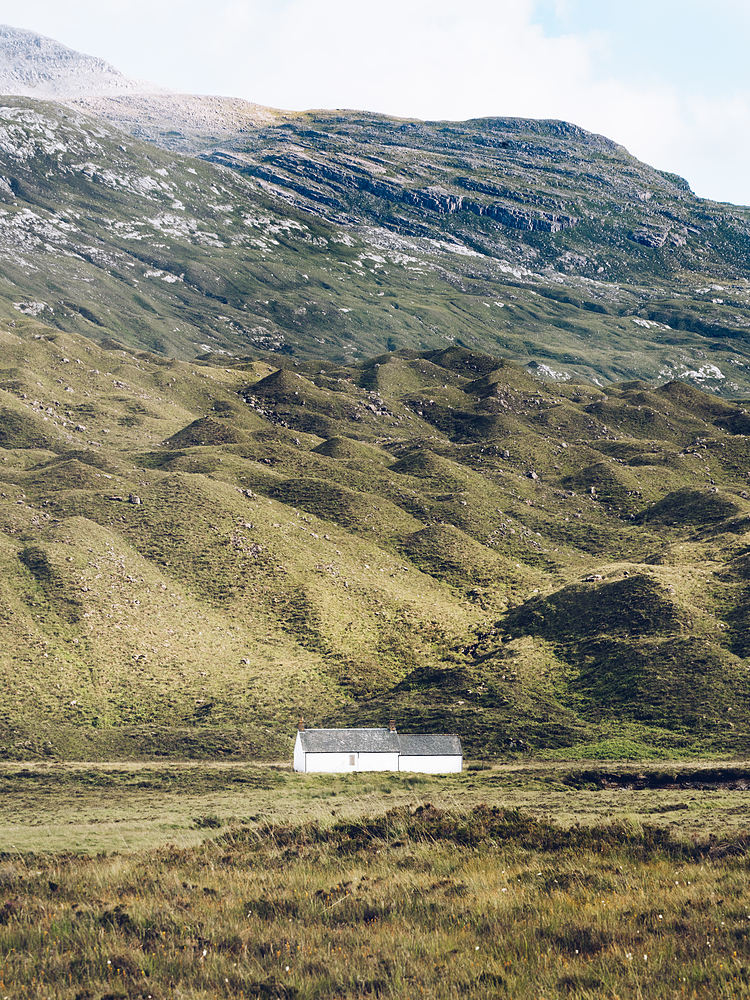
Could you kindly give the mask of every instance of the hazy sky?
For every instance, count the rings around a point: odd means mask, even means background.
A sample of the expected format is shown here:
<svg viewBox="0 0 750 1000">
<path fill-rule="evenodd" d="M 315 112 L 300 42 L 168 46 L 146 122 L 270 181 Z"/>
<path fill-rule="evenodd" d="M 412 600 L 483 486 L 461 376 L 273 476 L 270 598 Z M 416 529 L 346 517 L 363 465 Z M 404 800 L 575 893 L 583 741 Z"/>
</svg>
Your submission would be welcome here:
<svg viewBox="0 0 750 1000">
<path fill-rule="evenodd" d="M 124 73 L 182 91 L 230 95 L 281 108 L 359 108 L 407 117 L 454 119 L 497 115 L 565 119 L 614 139 L 651 165 L 681 173 L 700 196 L 749 205 L 750 199 L 750 3 L 746 0 L 385 0 L 370 4 L 345 0 L 169 0 L 0 0 L 0 23 L 36 30 L 80 51 L 105 58 Z"/>
</svg>

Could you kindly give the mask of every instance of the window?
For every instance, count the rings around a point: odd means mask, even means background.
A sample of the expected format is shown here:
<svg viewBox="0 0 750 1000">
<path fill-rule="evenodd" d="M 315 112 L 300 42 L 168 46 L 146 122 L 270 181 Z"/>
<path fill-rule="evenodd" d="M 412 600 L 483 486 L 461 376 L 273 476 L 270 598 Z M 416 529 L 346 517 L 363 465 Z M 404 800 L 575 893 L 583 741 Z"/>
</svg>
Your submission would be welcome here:
<svg viewBox="0 0 750 1000">
<path fill-rule="evenodd" d="M 355 766 L 355 754 L 350 754 L 349 757 L 349 766 Z"/>
</svg>

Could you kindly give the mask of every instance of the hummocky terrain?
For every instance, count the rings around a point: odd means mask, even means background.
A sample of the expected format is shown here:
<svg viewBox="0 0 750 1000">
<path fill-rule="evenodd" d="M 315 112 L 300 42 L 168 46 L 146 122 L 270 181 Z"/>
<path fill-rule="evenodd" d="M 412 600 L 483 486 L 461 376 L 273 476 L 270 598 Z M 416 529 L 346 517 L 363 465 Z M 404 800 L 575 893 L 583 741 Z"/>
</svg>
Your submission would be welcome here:
<svg viewBox="0 0 750 1000">
<path fill-rule="evenodd" d="M 2 753 L 10 756 L 162 753 L 282 755 L 300 713 L 313 723 L 381 723 L 392 714 L 403 727 L 460 732 L 469 755 L 616 744 L 644 754 L 743 751 L 747 744 L 750 503 L 747 487 L 750 421 L 747 410 L 674 380 L 655 389 L 636 380 L 599 388 L 589 383 L 548 383 L 505 360 L 459 348 L 390 352 L 352 366 L 321 363 L 275 367 L 250 358 L 192 363 L 96 343 L 51 329 L 30 316 L 0 332 L 2 615 Z"/>
<path fill-rule="evenodd" d="M 565 123 L 497 119 L 460 123 L 409 122 L 356 112 L 286 113 L 216 98 L 75 88 L 65 90 L 65 57 L 43 45 L 31 66 L 60 99 L 50 103 L 11 94 L 0 101 L 0 542 L 2 549 L 0 753 L 9 756 L 181 754 L 280 755 L 300 714 L 315 723 L 374 723 L 461 733 L 469 754 L 572 748 L 652 754 L 745 751 L 748 718 L 750 497 L 748 491 L 750 269 L 750 210 L 696 199 L 685 181 L 641 164 L 615 143 Z"/>
</svg>

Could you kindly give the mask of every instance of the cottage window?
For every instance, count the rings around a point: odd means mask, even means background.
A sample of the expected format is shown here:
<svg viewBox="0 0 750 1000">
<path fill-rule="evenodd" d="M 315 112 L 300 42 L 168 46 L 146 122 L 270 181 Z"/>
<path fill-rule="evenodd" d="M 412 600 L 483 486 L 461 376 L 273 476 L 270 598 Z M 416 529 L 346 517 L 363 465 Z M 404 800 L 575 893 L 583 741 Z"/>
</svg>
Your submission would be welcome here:
<svg viewBox="0 0 750 1000">
<path fill-rule="evenodd" d="M 355 766 L 355 755 L 350 753 L 349 758 L 349 766 Z"/>
</svg>

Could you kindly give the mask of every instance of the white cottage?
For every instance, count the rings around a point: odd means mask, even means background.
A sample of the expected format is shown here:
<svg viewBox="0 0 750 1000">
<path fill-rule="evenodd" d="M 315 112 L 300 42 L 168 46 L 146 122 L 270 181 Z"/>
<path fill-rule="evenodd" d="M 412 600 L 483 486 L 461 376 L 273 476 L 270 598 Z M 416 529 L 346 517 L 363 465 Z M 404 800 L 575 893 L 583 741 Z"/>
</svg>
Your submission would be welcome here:
<svg viewBox="0 0 750 1000">
<path fill-rule="evenodd" d="M 398 771 L 442 774 L 462 771 L 462 750 L 459 737 L 454 735 L 416 734 L 399 734 L 392 720 L 389 728 L 351 729 L 306 729 L 304 721 L 300 720 L 294 751 L 294 770 L 300 772 L 344 773 L 354 771 Z"/>
</svg>

